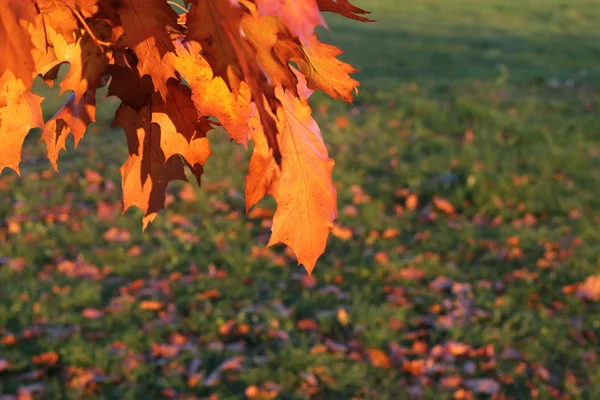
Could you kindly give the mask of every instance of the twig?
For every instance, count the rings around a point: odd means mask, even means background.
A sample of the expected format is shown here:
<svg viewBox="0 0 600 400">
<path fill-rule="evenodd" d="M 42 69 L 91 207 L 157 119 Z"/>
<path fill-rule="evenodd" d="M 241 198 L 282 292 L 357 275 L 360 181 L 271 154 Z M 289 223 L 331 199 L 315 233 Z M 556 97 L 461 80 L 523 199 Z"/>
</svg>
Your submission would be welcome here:
<svg viewBox="0 0 600 400">
<path fill-rule="evenodd" d="M 90 27 L 89 26 L 85 21 L 85 20 L 78 10 L 71 9 L 73 13 L 76 17 L 82 24 L 87 33 L 88 33 L 94 42 L 101 51 L 104 52 L 104 47 L 103 49 L 102 45 L 106 46 L 110 46 L 113 44 L 112 43 L 99 40 L 94 34 Z"/>
</svg>

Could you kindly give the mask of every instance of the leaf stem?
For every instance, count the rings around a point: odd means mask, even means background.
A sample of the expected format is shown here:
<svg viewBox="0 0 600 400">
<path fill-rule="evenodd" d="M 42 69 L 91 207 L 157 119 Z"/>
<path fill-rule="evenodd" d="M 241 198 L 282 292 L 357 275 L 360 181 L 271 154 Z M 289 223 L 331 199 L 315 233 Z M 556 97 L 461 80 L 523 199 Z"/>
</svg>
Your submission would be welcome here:
<svg viewBox="0 0 600 400">
<path fill-rule="evenodd" d="M 85 20 L 78 10 L 71 9 L 74 14 L 76 17 L 81 23 L 86 31 L 90 36 L 99 49 L 103 52 L 104 52 L 104 48 L 101 46 L 110 46 L 113 44 L 112 43 L 99 40 L 94 34 L 90 27 L 89 26 L 85 21 Z"/>
</svg>

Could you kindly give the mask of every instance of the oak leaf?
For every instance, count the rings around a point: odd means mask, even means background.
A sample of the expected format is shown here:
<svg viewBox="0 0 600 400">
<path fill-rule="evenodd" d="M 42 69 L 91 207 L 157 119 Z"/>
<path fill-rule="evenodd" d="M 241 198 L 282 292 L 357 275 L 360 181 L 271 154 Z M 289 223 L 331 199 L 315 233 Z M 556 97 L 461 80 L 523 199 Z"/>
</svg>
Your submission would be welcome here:
<svg viewBox="0 0 600 400">
<path fill-rule="evenodd" d="M 78 103 L 82 96 L 89 90 L 95 92 L 100 85 L 101 77 L 105 70 L 108 64 L 108 60 L 104 52 L 100 50 L 89 34 L 86 34 L 80 39 L 76 43 L 70 44 L 65 40 L 65 36 L 55 32 L 52 28 L 48 28 L 48 36 L 54 48 L 55 55 L 60 63 L 67 62 L 69 65 L 69 70 L 61 82 L 61 94 L 69 90 L 73 90 L 75 94 L 75 103 Z"/>
<path fill-rule="evenodd" d="M 120 126 L 125 130 L 129 151 L 129 158 L 121 168 L 124 209 L 136 206 L 144 211 L 143 225 L 145 229 L 165 205 L 165 192 L 169 182 L 175 180 L 186 180 L 183 161 L 191 168 L 199 184 L 205 162 L 211 153 L 206 132 L 213 128 L 206 119 L 199 119 L 188 90 L 173 79 L 168 85 L 167 103 L 162 102 L 161 96 L 154 94 L 151 103 L 138 110 L 123 104 L 116 113 L 112 126 Z"/>
<path fill-rule="evenodd" d="M 122 178 L 123 206 L 125 211 L 132 206 L 136 206 L 144 211 L 143 224 L 144 230 L 156 217 L 158 212 L 164 207 L 166 189 L 169 182 L 175 180 L 186 180 L 185 174 L 181 160 L 175 157 L 167 160 L 161 146 L 162 131 L 159 125 L 152 122 L 152 113 L 150 107 L 145 107 L 138 111 L 128 106 L 121 106 L 116 112 L 112 127 L 122 127 L 126 135 L 129 152 L 129 157 L 121 169 Z"/>
<path fill-rule="evenodd" d="M 336 13 L 345 17 L 352 19 L 358 20 L 364 22 L 375 22 L 370 19 L 363 16 L 364 15 L 370 14 L 369 12 L 353 5 L 347 0 L 317 0 L 318 7 L 322 11 Z"/>
<path fill-rule="evenodd" d="M 46 122 L 44 131 L 41 138 L 46 144 L 48 157 L 54 169 L 58 171 L 57 161 L 60 150 L 66 149 L 66 140 L 71 133 L 74 138 L 74 144 L 76 148 L 83 137 L 89 124 L 95 121 L 95 97 L 92 92 L 88 91 L 79 103 L 75 103 L 75 94 L 73 93 L 67 101 L 51 119 Z"/>
<path fill-rule="evenodd" d="M 181 155 L 183 159 L 194 174 L 199 185 L 206 159 L 212 154 L 206 134 L 212 127 L 211 123 L 205 118 L 198 119 L 198 114 L 191 99 L 189 89 L 182 85 L 171 81 L 168 86 L 169 90 L 166 105 L 162 104 L 159 99 L 155 99 L 152 112 L 152 122 L 158 124 L 161 129 L 161 139 L 160 146 L 167 161 L 177 154 Z"/>
<path fill-rule="evenodd" d="M 256 50 L 256 56 L 259 63 L 271 82 L 275 86 L 281 86 L 289 90 L 296 91 L 298 80 L 292 68 L 289 63 L 291 58 L 294 54 L 298 54 L 298 45 L 290 35 L 286 27 L 277 18 L 270 16 L 247 15 L 242 19 L 241 26 L 246 38 L 253 46 Z"/>
<path fill-rule="evenodd" d="M 10 70 L 6 70 L 0 78 L 0 174 L 4 168 L 11 168 L 20 175 L 20 165 L 22 148 L 26 137 L 31 129 L 39 127 L 45 130 L 41 107 L 42 98 L 28 91 L 24 81 L 16 77 Z"/>
<path fill-rule="evenodd" d="M 33 48 L 31 36 L 28 29 L 29 24 L 33 22 L 36 15 L 36 11 L 32 2 L 28 0 L 20 1 L 0 0 L 0 44 L 0 74 L 2 74 L 6 68 L 13 72 L 16 76 L 24 82 L 25 87 L 29 88 L 33 79 L 37 72 L 31 52 Z"/>
<path fill-rule="evenodd" d="M 68 44 L 73 44 L 76 40 L 74 33 L 78 28 L 78 22 L 72 11 L 76 8 L 75 0 L 35 0 L 40 13 L 45 17 L 45 21 L 47 25 L 52 27 L 55 31 L 61 35 Z"/>
<path fill-rule="evenodd" d="M 241 85 L 238 96 L 234 95 L 221 77 L 213 75 L 213 71 L 207 61 L 200 54 L 200 46 L 194 42 L 176 44 L 177 52 L 173 59 L 173 63 L 177 71 L 190 86 L 192 93 L 191 98 L 200 116 L 208 117 L 212 116 L 216 118 L 235 141 L 239 144 L 247 145 L 249 130 L 248 122 L 252 115 L 252 108 L 250 104 L 250 90 L 245 83 Z"/>
<path fill-rule="evenodd" d="M 277 139 L 278 131 L 276 123 L 272 116 L 267 109 L 268 103 L 276 100 L 271 86 L 267 85 L 266 78 L 256 58 L 256 50 L 240 33 L 240 25 L 245 12 L 241 5 L 236 2 L 213 0 L 196 1 L 192 5 L 187 18 L 188 30 L 185 41 L 194 40 L 201 45 L 203 55 L 211 66 L 216 76 L 222 77 L 236 96 L 240 93 L 241 80 L 245 80 L 248 85 L 262 123 L 267 142 L 277 163 L 281 165 L 281 154 Z"/>
<path fill-rule="evenodd" d="M 167 94 L 167 82 L 169 78 L 175 77 L 174 69 L 170 61 L 169 53 L 173 51 L 174 47 L 170 36 L 164 27 L 177 28 L 177 14 L 166 1 L 146 0 L 123 0 L 114 4 L 115 12 L 119 15 L 124 32 L 120 44 L 123 48 L 129 47 L 134 51 L 139 61 L 137 66 L 142 76 L 146 74 L 151 76 L 155 87 L 165 100 Z"/>
<path fill-rule="evenodd" d="M 331 177 L 334 161 L 329 157 L 317 123 L 312 119 L 310 107 L 304 102 L 295 97 L 288 91 L 279 88 L 275 91 L 283 106 L 278 111 L 277 117 L 282 132 L 280 145 L 282 152 L 282 166 L 280 170 L 268 153 L 265 139 L 260 129 L 256 128 L 252 138 L 255 144 L 255 149 L 250 161 L 245 190 L 247 211 L 267 194 L 272 194 L 278 205 L 273 221 L 271 237 L 268 246 L 280 243 L 288 245 L 296 255 L 299 263 L 311 274 L 317 260 L 324 251 L 328 235 L 337 219 L 337 194 Z"/>
<path fill-rule="evenodd" d="M 315 35 L 310 41 L 308 46 L 303 49 L 301 56 L 292 57 L 291 60 L 297 63 L 301 73 L 306 77 L 309 89 L 319 90 L 323 91 L 333 98 L 341 98 L 347 102 L 352 102 L 352 91 L 356 92 L 359 85 L 358 81 L 349 76 L 357 71 L 352 66 L 336 58 L 344 52 L 335 46 L 320 42 Z"/>
</svg>

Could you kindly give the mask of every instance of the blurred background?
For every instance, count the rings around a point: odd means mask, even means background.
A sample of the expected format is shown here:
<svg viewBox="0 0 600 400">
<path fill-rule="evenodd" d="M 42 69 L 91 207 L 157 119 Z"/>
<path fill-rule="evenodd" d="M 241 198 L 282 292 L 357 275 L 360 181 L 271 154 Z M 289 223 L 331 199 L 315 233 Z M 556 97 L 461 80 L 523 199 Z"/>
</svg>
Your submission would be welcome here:
<svg viewBox="0 0 600 400">
<path fill-rule="evenodd" d="M 22 164 L 23 179 L 6 170 L 0 178 L 0 399 L 406 399 L 599 399 L 600 274 L 600 140 L 599 92 L 600 72 L 600 3 L 596 0 L 363 0 L 354 2 L 379 22 L 370 25 L 327 15 L 330 31 L 321 30 L 321 38 L 346 50 L 343 59 L 359 68 L 360 93 L 352 106 L 317 93 L 310 99 L 331 155 L 336 161 L 333 178 L 338 188 L 340 219 L 311 278 L 283 247 L 265 250 L 274 203 L 266 200 L 244 216 L 243 184 L 249 152 L 229 142 L 223 131 L 211 132 L 214 154 L 206 165 L 202 189 L 182 182 L 169 187 L 168 209 L 142 234 L 140 212 L 132 210 L 122 215 L 119 169 L 127 157 L 124 134 L 107 126 L 117 104 L 107 101 L 77 150 L 62 153 L 56 175 L 37 142 L 40 133 L 31 133 Z"/>
</svg>

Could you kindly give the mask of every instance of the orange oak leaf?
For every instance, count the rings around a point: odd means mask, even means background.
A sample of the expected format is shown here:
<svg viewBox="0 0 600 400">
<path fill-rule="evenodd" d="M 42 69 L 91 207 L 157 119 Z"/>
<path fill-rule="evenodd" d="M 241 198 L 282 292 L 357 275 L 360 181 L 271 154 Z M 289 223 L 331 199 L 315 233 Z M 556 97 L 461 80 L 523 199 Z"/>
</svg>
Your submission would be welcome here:
<svg viewBox="0 0 600 400">
<path fill-rule="evenodd" d="M 223 79 L 218 76 L 213 76 L 213 72 L 209 64 L 200 54 L 200 46 L 196 42 L 176 43 L 177 53 L 173 58 L 173 63 L 177 71 L 189 85 L 192 91 L 191 98 L 199 115 L 207 117 L 212 116 L 218 119 L 223 127 L 238 144 L 246 145 L 249 132 L 248 122 L 252 114 L 252 108 L 250 104 L 250 92 L 248 87 L 244 82 L 240 87 L 238 96 L 234 96 Z"/>
<path fill-rule="evenodd" d="M 10 168 L 14 170 L 20 175 L 20 168 L 21 154 L 24 141 L 30 129 L 38 127 L 43 128 L 44 124 L 41 107 L 42 98 L 33 94 L 27 90 L 25 83 L 14 75 L 10 70 L 6 70 L 0 78 L 0 174 L 4 168 Z"/>
<path fill-rule="evenodd" d="M 286 28 L 277 18 L 270 16 L 247 15 L 243 18 L 241 27 L 247 39 L 253 46 L 256 50 L 257 59 L 266 75 L 273 86 L 281 86 L 296 93 L 298 80 L 289 63 L 291 56 L 297 53 L 298 46 L 290 36 Z"/>
<path fill-rule="evenodd" d="M 77 104 L 86 91 L 90 90 L 94 92 L 99 87 L 101 76 L 104 72 L 108 64 L 108 59 L 104 53 L 99 49 L 93 39 L 87 33 L 75 43 L 71 44 L 67 44 L 63 35 L 54 32 L 52 28 L 48 28 L 48 35 L 54 48 L 54 51 L 59 62 L 69 62 L 69 70 L 61 82 L 61 94 L 68 90 L 73 90 L 75 94 L 75 102 Z"/>
<path fill-rule="evenodd" d="M 161 148 L 161 140 L 162 134 L 161 127 L 157 124 L 152 122 L 152 115 L 150 107 L 145 107 L 138 111 L 126 105 L 118 108 L 113 121 L 113 127 L 122 127 L 126 135 L 129 152 L 129 158 L 121 168 L 122 180 L 123 204 L 124 212 L 132 206 L 136 206 L 144 211 L 143 224 L 144 229 L 156 218 L 157 214 L 165 206 L 165 192 L 169 182 L 175 180 L 186 180 L 185 174 L 181 160 L 176 157 L 172 157 L 167 160 Z"/>
<path fill-rule="evenodd" d="M 317 0 L 318 7 L 322 11 L 336 13 L 345 17 L 352 19 L 358 20 L 364 22 L 375 22 L 370 19 L 363 16 L 371 13 L 353 5 L 347 0 Z"/>
<path fill-rule="evenodd" d="M 335 46 L 320 42 L 315 35 L 311 40 L 309 45 L 304 48 L 301 56 L 292 57 L 291 60 L 297 63 L 301 72 L 305 75 L 310 89 L 321 90 L 333 98 L 341 98 L 347 102 L 352 102 L 352 91 L 357 92 L 358 82 L 349 75 L 358 72 L 352 66 L 336 58 L 344 52 Z"/>
<path fill-rule="evenodd" d="M 299 38 L 304 42 L 309 42 L 315 30 L 318 25 L 326 26 L 319 9 L 315 0 L 306 0 L 302 1 L 294 0 L 254 0 L 257 6 L 259 11 L 262 15 L 271 15 L 279 18 L 288 28 L 293 35 Z"/>
<path fill-rule="evenodd" d="M 31 36 L 28 30 L 29 24 L 33 22 L 36 15 L 36 11 L 32 2 L 27 0 L 22 1 L 0 0 L 0 44 L 0 74 L 3 73 L 5 68 L 11 70 L 17 78 L 21 79 L 28 89 L 33 79 L 37 72 L 31 52 L 33 48 Z"/>
<path fill-rule="evenodd" d="M 79 103 L 75 103 L 75 94 L 73 93 L 69 99 L 50 120 L 46 121 L 46 128 L 42 135 L 41 139 L 46 143 L 48 157 L 54 169 L 58 170 L 57 160 L 60 150 L 66 149 L 66 141 L 70 133 L 74 138 L 74 145 L 77 147 L 85 132 L 89 124 L 95 121 L 95 96 L 92 92 L 88 91 Z"/>
<path fill-rule="evenodd" d="M 44 17 L 42 14 L 37 14 L 33 21 L 28 27 L 28 31 L 31 37 L 33 46 L 30 52 L 33 58 L 35 70 L 43 76 L 53 67 L 57 64 L 56 56 L 53 48 L 49 42 L 48 35 L 48 29 L 52 29 L 45 24 Z"/>
<path fill-rule="evenodd" d="M 145 229 L 155 218 L 157 214 L 165 205 L 165 193 L 168 183 L 173 180 L 186 180 L 183 161 L 191 168 L 199 184 L 204 165 L 211 152 L 206 134 L 212 127 L 205 118 L 199 119 L 188 89 L 181 85 L 175 80 L 171 80 L 168 84 L 167 104 L 165 104 L 156 92 L 152 98 L 152 102 L 138 111 L 128 105 L 122 105 L 117 111 L 113 125 L 123 127 L 127 137 L 129 152 L 129 158 L 121 169 L 122 179 L 124 211 L 132 206 L 136 206 L 144 211 L 143 225 Z"/>
<path fill-rule="evenodd" d="M 74 33 L 78 28 L 78 22 L 72 11 L 76 6 L 74 0 L 35 0 L 40 13 L 45 17 L 45 21 L 47 25 L 52 27 L 55 31 L 61 35 L 68 44 L 73 44 L 76 40 Z"/>
<path fill-rule="evenodd" d="M 245 80 L 248 85 L 262 123 L 267 141 L 277 163 L 281 165 L 281 154 L 277 139 L 278 132 L 276 123 L 272 116 L 267 109 L 267 102 L 276 100 L 271 86 L 266 83 L 266 78 L 257 60 L 256 50 L 242 35 L 240 31 L 240 25 L 245 12 L 241 5 L 236 2 L 213 0 L 206 0 L 202 1 L 194 0 L 187 18 L 188 30 L 186 41 L 194 40 L 201 45 L 203 55 L 211 66 L 215 75 L 223 78 L 236 96 L 240 93 L 241 80 Z"/>
<path fill-rule="evenodd" d="M 282 151 L 282 166 L 280 171 L 271 157 L 269 157 L 261 130 L 257 127 L 252 138 L 255 143 L 255 149 L 250 161 L 248 174 L 246 178 L 246 205 L 247 211 L 267 194 L 272 194 L 277 203 L 277 210 L 274 216 L 271 236 L 268 246 L 283 243 L 290 247 L 297 257 L 299 264 L 303 264 L 310 275 L 317 260 L 325 249 L 327 238 L 337 218 L 337 195 L 331 176 L 334 163 L 329 157 L 317 123 L 312 119 L 310 107 L 287 91 L 277 87 L 276 93 L 283 106 L 278 109 L 277 118 L 283 132 L 280 144 Z M 305 88 L 298 91 L 304 92 Z"/>
<path fill-rule="evenodd" d="M 168 87 L 169 89 L 166 106 L 155 99 L 152 112 L 152 122 L 158 124 L 161 129 L 161 141 L 160 146 L 167 160 L 178 153 L 183 159 L 194 174 L 199 185 L 206 160 L 211 154 L 210 146 L 206 133 L 213 128 L 207 118 L 198 119 L 198 113 L 192 101 L 188 88 L 174 81 L 170 81 Z"/>
<path fill-rule="evenodd" d="M 108 65 L 106 72 L 111 77 L 111 81 L 108 90 L 107 96 L 117 96 L 122 102 L 122 104 L 129 106 L 135 110 L 139 110 L 150 104 L 153 93 L 155 92 L 152 80 L 148 75 L 140 76 L 139 71 L 126 67 L 114 65 Z"/>
<path fill-rule="evenodd" d="M 142 76 L 146 74 L 151 76 L 155 87 L 165 100 L 167 95 L 167 79 L 176 76 L 168 54 L 175 49 L 170 36 L 167 32 L 166 27 L 173 29 L 177 27 L 177 14 L 166 1 L 146 0 L 124 0 L 114 3 L 115 11 L 119 15 L 124 31 L 120 45 L 124 48 L 129 47 L 134 51 L 139 61 L 137 66 Z"/>
<path fill-rule="evenodd" d="M 445 213 L 450 215 L 455 213 L 454 212 L 455 210 L 453 205 L 447 200 L 434 195 L 432 199 L 434 206 L 441 211 Z"/>
<path fill-rule="evenodd" d="M 227 84 L 234 94 L 238 93 L 240 83 L 243 79 L 244 73 L 238 60 L 239 56 L 237 47 L 248 47 L 242 37 L 237 33 L 244 13 L 240 5 L 235 2 L 215 0 L 193 0 L 191 9 L 187 17 L 188 31 L 185 40 L 198 42 L 202 48 L 202 54 L 212 68 L 215 76 L 220 76 Z"/>
</svg>

